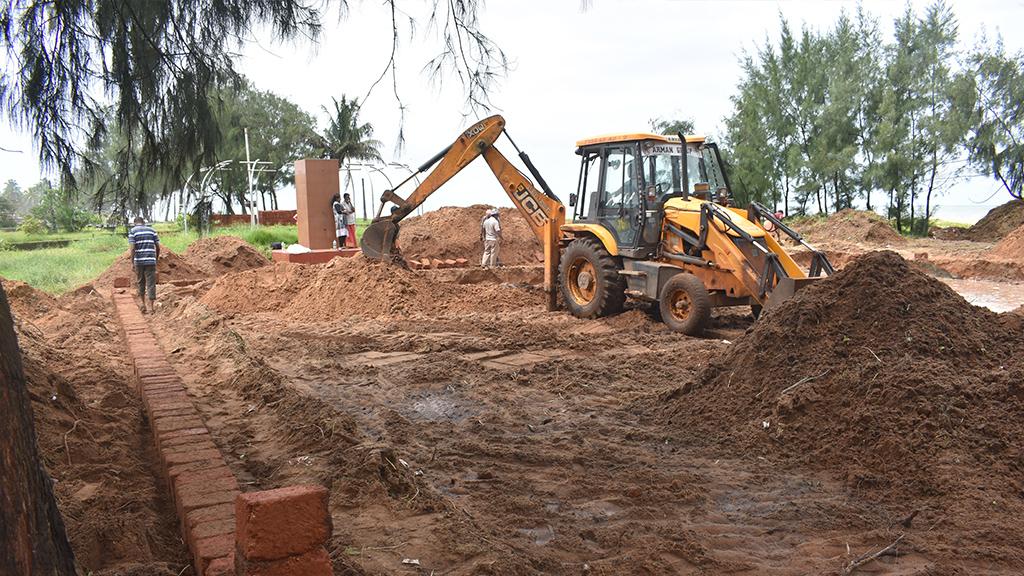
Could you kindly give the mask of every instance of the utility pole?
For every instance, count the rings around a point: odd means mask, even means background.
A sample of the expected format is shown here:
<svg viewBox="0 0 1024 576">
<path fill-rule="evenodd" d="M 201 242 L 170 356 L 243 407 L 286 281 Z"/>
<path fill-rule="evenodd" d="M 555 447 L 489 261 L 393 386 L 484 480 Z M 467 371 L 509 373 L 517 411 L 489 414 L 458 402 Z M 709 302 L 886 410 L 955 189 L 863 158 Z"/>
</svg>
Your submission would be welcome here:
<svg viewBox="0 0 1024 576">
<path fill-rule="evenodd" d="M 246 153 L 246 161 L 248 181 L 248 186 L 251 221 L 251 227 L 255 227 L 257 223 L 256 219 L 257 217 L 255 208 L 256 204 L 254 195 L 253 178 L 253 170 L 254 166 L 250 157 L 250 150 L 248 134 L 248 129 L 244 128 L 244 134 Z"/>
<path fill-rule="evenodd" d="M 361 178 L 362 196 L 362 202 L 364 219 L 369 220 L 369 216 L 367 210 L 366 195 L 365 182 L 365 178 Z"/>
</svg>

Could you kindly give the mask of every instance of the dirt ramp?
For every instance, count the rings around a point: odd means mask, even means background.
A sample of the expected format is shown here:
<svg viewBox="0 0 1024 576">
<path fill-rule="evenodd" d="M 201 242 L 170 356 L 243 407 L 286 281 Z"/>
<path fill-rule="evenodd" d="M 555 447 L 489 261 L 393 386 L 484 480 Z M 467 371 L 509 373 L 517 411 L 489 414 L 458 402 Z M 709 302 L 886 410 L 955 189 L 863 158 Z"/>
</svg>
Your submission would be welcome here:
<svg viewBox="0 0 1024 576">
<path fill-rule="evenodd" d="M 1015 230 L 1024 225 L 1024 201 L 1018 200 L 1013 200 L 991 210 L 980 220 L 962 235 L 967 239 L 977 241 L 985 241 L 996 242 L 1008 235 Z"/>
<path fill-rule="evenodd" d="M 242 239 L 234 236 L 214 236 L 200 239 L 192 243 L 182 255 L 184 259 L 194 267 L 203 271 L 210 276 L 218 276 L 222 274 L 258 268 L 269 265 L 270 261 L 258 250 Z"/>
<path fill-rule="evenodd" d="M 972 306 L 944 284 L 916 270 L 894 252 L 873 252 L 858 258 L 831 279 L 815 284 L 768 314 L 692 382 L 668 395 L 673 426 L 712 437 L 739 453 L 828 471 L 871 498 L 903 502 L 908 511 L 930 499 L 967 523 L 977 512 L 962 503 L 980 498 L 991 503 L 1022 508 L 1020 496 L 1023 451 L 1019 439 L 1024 430 L 1024 364 L 1018 350 L 1024 340 L 1019 319 Z"/>
<path fill-rule="evenodd" d="M 480 232 L 481 221 L 490 205 L 474 205 L 467 207 L 445 207 L 426 213 L 422 216 L 407 219 L 401 223 L 399 241 L 403 255 L 409 258 L 429 258 L 448 259 L 465 258 L 471 262 L 479 263 L 483 248 Z M 529 226 L 515 208 L 499 208 L 499 215 L 503 237 L 500 247 L 500 261 L 507 265 L 537 264 L 536 255 L 543 250 Z"/>
<path fill-rule="evenodd" d="M 160 255 L 157 264 L 157 283 L 163 283 L 182 280 L 195 280 L 207 277 L 206 273 L 184 258 L 166 248 L 161 248 Z M 126 251 L 111 264 L 92 284 L 97 287 L 108 289 L 113 287 L 115 279 L 120 277 L 129 278 L 134 284 L 135 274 L 128 251 Z"/>
</svg>

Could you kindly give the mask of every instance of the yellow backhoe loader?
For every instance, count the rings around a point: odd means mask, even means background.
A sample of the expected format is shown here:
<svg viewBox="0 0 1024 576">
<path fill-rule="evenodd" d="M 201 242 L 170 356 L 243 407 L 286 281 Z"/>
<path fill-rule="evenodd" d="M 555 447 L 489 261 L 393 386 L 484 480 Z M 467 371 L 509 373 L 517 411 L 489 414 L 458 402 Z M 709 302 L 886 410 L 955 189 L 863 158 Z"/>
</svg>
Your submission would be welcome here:
<svg viewBox="0 0 1024 576">
<path fill-rule="evenodd" d="M 376 217 L 361 239 L 362 253 L 372 259 L 401 261 L 397 243 L 401 221 L 449 179 L 481 155 L 534 232 L 544 249 L 544 284 L 550 310 L 556 309 L 559 291 L 566 308 L 577 317 L 592 318 L 619 312 L 628 297 L 657 304 L 662 320 L 672 329 L 693 335 L 702 333 L 715 306 L 749 305 L 756 317 L 762 308 L 777 305 L 808 283 L 834 272 L 829 260 L 761 205 L 753 202 L 745 211 L 730 207 L 732 194 L 717 146 L 701 137 L 659 135 L 643 133 L 605 136 L 578 141 L 576 153 L 582 157 L 577 191 L 568 197 L 574 211 L 572 221 L 567 223 L 565 206 L 547 185 L 528 156 L 508 136 L 503 118 L 497 115 L 479 121 L 392 190 L 384 191 Z M 809 250 L 812 256 L 809 273 L 801 269 L 775 238 L 764 229 L 767 222 Z M 494 145 L 503 132 L 534 179 L 517 169 Z M 406 199 L 396 194 L 396 189 L 434 167 Z M 389 214 L 383 214 L 386 204 L 392 204 Z"/>
</svg>

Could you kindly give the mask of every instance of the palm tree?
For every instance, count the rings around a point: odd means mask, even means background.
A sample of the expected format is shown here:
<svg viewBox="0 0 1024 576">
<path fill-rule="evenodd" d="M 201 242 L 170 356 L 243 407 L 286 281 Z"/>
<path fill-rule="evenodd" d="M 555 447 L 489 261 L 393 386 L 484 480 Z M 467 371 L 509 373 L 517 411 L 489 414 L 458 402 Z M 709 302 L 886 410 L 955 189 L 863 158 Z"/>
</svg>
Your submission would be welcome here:
<svg viewBox="0 0 1024 576">
<path fill-rule="evenodd" d="M 324 106 L 324 112 L 331 116 L 328 127 L 322 136 L 323 158 L 338 159 L 342 165 L 348 160 L 372 160 L 383 161 L 379 149 L 382 145 L 380 141 L 373 139 L 373 128 L 370 123 L 360 125 L 358 116 L 360 105 L 357 97 L 349 101 L 343 94 L 340 101 L 333 98 L 334 109 L 333 113 Z"/>
</svg>

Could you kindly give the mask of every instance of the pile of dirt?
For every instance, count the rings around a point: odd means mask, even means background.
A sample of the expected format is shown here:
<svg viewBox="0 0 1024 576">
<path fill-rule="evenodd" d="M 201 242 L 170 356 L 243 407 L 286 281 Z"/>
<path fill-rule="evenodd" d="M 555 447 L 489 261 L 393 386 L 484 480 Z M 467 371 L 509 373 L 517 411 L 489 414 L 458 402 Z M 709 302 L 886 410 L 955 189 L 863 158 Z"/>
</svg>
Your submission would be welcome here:
<svg viewBox="0 0 1024 576">
<path fill-rule="evenodd" d="M 49 309 L 33 316 L 30 323 L 21 323 L 18 335 L 40 452 L 47 471 L 54 480 L 54 492 L 81 572 L 98 575 L 131 574 L 178 575 L 189 560 L 178 534 L 172 503 L 167 499 L 153 465 L 156 457 L 150 444 L 151 436 L 142 419 L 139 399 L 134 395 L 122 345 L 109 303 L 92 289 L 74 292 L 48 301 Z M 20 285 L 13 293 L 27 292 Z M 25 293 L 11 300 L 24 300 Z"/>
<path fill-rule="evenodd" d="M 464 258 L 472 262 L 479 262 L 484 247 L 480 235 L 480 224 L 487 210 L 493 207 L 482 205 L 474 205 L 467 207 L 444 207 L 404 221 L 400 225 L 399 243 L 404 257 L 413 259 L 428 258 L 449 259 Z M 515 208 L 499 208 L 499 217 L 502 230 L 499 259 L 504 265 L 537 264 L 537 254 L 543 255 L 543 249 L 527 223 Z"/>
<path fill-rule="evenodd" d="M 207 277 L 203 269 L 199 268 L 189 261 L 166 248 L 161 248 L 160 255 L 157 264 L 157 283 L 164 283 L 181 280 L 195 280 Z M 103 272 L 94 281 L 92 285 L 103 288 L 111 288 L 116 278 L 129 278 L 134 284 L 135 276 L 128 250 L 122 254 Z"/>
<path fill-rule="evenodd" d="M 291 318 L 315 321 L 354 317 L 371 318 L 387 315 L 407 315 L 473 312 L 494 312 L 543 305 L 543 294 L 539 290 L 502 283 L 486 283 L 462 284 L 437 279 L 399 267 L 355 256 L 350 258 L 337 258 L 322 266 L 293 265 L 252 270 L 218 278 L 200 299 L 203 303 L 222 312 L 244 313 L 282 311 Z"/>
<path fill-rule="evenodd" d="M 998 258 L 1009 260 L 1019 261 L 1024 260 L 1024 223 L 1008 234 L 993 247 L 988 255 Z"/>
<path fill-rule="evenodd" d="M 56 301 L 52 296 L 21 281 L 11 280 L 0 278 L 0 283 L 7 295 L 13 314 L 17 320 L 31 320 L 52 310 L 56 305 Z"/>
<path fill-rule="evenodd" d="M 247 270 L 267 266 L 271 262 L 259 251 L 251 245 L 240 238 L 233 236 L 218 236 L 199 239 L 190 245 L 182 256 L 189 264 L 211 276 L 218 276 L 229 272 Z"/>
<path fill-rule="evenodd" d="M 1024 225 L 1024 201 L 1018 200 L 1012 200 L 989 211 L 984 217 L 963 233 L 963 239 L 982 241 L 997 242 L 1005 236 Z"/>
<path fill-rule="evenodd" d="M 826 471 L 866 498 L 898 504 L 909 512 L 934 505 L 953 521 L 976 522 L 979 503 L 1020 514 L 1024 451 L 1018 439 L 1024 434 L 1024 358 L 1018 353 L 1024 341 L 1024 318 L 1010 314 L 1000 315 L 971 305 L 944 284 L 916 270 L 894 252 L 873 252 L 856 259 L 834 277 L 809 287 L 770 312 L 692 382 L 663 395 L 672 425 L 701 437 L 714 438 L 724 449 Z"/>
<path fill-rule="evenodd" d="M 823 219 L 814 219 L 793 223 L 799 232 L 813 241 L 825 243 L 839 241 L 853 243 L 863 243 L 880 246 L 905 244 L 906 239 L 901 236 L 886 219 L 872 211 L 848 209 L 844 209 Z"/>
</svg>

